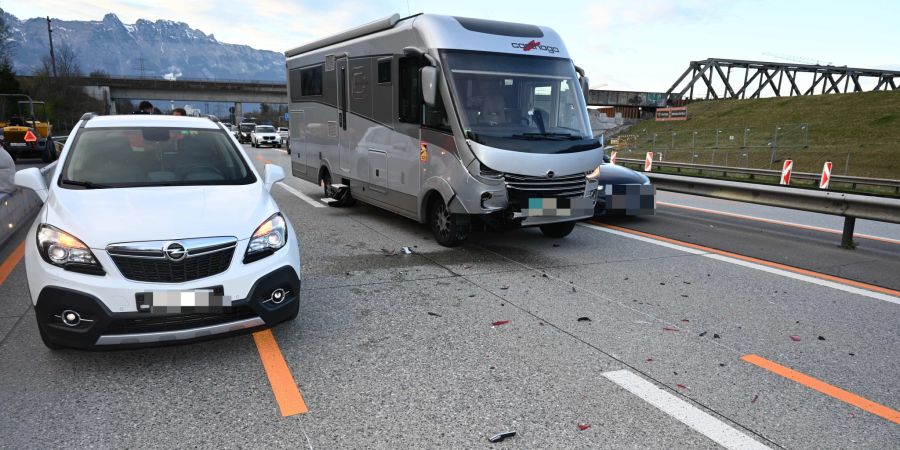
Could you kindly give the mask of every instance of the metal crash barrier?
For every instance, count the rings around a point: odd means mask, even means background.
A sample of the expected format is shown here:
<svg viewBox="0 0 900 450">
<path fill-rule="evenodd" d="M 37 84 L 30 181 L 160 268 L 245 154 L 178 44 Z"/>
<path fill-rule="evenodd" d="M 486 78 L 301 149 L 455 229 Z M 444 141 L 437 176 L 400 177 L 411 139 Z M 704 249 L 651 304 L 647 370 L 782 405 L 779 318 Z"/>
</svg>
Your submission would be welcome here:
<svg viewBox="0 0 900 450">
<path fill-rule="evenodd" d="M 6 194 L 0 194 L 0 246 L 5 245 L 7 240 L 22 228 L 31 226 L 34 215 L 41 206 L 41 202 L 37 195 L 32 191 L 27 189 L 16 188 L 13 192 Z M 40 169 L 48 183 L 56 167 L 56 161 Z"/>
<path fill-rule="evenodd" d="M 854 248 L 853 237 L 856 218 L 895 223 L 900 223 L 900 199 L 793 188 L 789 187 L 737 182 L 653 173 L 645 173 L 659 190 L 786 208 L 845 217 L 843 229 L 841 246 L 845 248 Z"/>
</svg>

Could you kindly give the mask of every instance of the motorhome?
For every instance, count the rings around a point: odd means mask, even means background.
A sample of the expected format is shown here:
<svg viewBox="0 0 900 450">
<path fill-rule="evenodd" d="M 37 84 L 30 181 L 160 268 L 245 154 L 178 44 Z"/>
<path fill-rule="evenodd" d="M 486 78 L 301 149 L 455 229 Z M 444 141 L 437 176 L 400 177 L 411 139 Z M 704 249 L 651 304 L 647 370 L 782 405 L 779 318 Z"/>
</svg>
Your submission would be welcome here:
<svg viewBox="0 0 900 450">
<path fill-rule="evenodd" d="M 559 35 L 548 27 L 459 17 L 423 14 L 402 18 L 397 14 L 285 52 L 289 97 L 291 169 L 294 176 L 322 185 L 325 200 L 333 205 L 346 205 L 358 200 L 428 224 L 440 245 L 459 245 L 476 222 L 494 228 L 538 226 L 547 237 L 564 237 L 572 231 L 576 221 L 593 216 L 602 152 L 601 144 L 592 137 L 585 101 L 587 78 L 573 63 Z"/>
</svg>

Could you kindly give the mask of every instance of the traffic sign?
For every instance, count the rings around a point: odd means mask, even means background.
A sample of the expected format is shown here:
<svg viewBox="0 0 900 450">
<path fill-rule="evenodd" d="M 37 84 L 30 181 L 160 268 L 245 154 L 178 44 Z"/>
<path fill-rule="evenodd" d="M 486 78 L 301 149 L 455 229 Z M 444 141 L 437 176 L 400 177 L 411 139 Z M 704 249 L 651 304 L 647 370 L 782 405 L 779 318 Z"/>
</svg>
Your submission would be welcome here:
<svg viewBox="0 0 900 450">
<path fill-rule="evenodd" d="M 617 156 L 617 151 L 612 151 L 610 157 L 610 164 L 614 165 L 616 164 Z"/>
<path fill-rule="evenodd" d="M 289 121 L 289 113 L 285 113 L 284 115 L 284 119 L 285 121 Z"/>
<path fill-rule="evenodd" d="M 789 185 L 793 164 L 793 160 L 785 160 L 783 166 L 780 182 L 781 185 Z"/>
<path fill-rule="evenodd" d="M 645 172 L 648 172 L 652 170 L 653 152 L 647 152 L 646 155 L 644 169 Z"/>
<path fill-rule="evenodd" d="M 35 135 L 31 130 L 27 130 L 24 136 L 24 141 L 27 142 L 32 143 L 37 141 L 37 137 Z"/>
<path fill-rule="evenodd" d="M 830 183 L 831 173 L 833 165 L 831 161 L 826 161 L 824 164 L 819 186 L 820 189 L 828 189 Z"/>
</svg>

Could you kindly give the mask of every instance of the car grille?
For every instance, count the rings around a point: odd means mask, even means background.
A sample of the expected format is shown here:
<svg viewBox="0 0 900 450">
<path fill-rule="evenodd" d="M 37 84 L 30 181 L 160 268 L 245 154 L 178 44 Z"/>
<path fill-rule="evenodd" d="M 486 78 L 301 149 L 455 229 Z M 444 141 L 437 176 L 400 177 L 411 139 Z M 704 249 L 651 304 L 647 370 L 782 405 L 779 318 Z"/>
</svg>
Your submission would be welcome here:
<svg viewBox="0 0 900 450">
<path fill-rule="evenodd" d="M 526 207 L 529 198 L 564 198 L 583 197 L 586 189 L 586 178 L 584 174 L 578 174 L 562 176 L 551 178 L 509 174 L 503 174 L 510 200 L 520 207 Z"/>
<path fill-rule="evenodd" d="M 118 319 L 111 321 L 104 333 L 110 335 L 182 330 L 226 323 L 257 317 L 256 313 L 250 308 L 245 306 L 226 307 L 223 312 L 215 313 L 199 313 L 156 315 L 149 314 L 145 317 Z"/>
<path fill-rule="evenodd" d="M 114 244 L 107 247 L 107 251 L 119 270 L 125 278 L 136 281 L 148 282 L 175 283 L 186 282 L 212 276 L 226 271 L 229 267 L 233 257 L 236 245 L 236 238 L 199 238 L 176 241 L 162 241 Z M 179 260 L 173 260 L 167 257 L 164 248 L 176 243 L 184 252 L 184 257 Z"/>
</svg>

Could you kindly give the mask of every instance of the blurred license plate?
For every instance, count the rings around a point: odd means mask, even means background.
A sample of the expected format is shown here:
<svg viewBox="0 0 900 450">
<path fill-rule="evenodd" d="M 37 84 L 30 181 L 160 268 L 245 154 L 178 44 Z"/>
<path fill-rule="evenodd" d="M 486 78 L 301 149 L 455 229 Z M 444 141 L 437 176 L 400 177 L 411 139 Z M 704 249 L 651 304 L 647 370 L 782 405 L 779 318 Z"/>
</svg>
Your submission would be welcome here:
<svg viewBox="0 0 900 450">
<path fill-rule="evenodd" d="M 22 143 L 15 142 L 8 144 L 12 147 L 26 147 L 27 145 L 26 143 Z"/>
<path fill-rule="evenodd" d="M 217 286 L 211 288 L 183 291 L 162 291 L 142 292 L 136 294 L 136 303 L 138 312 L 165 313 L 186 313 L 223 312 L 224 307 L 230 306 L 230 299 L 225 298 L 222 286 Z"/>
</svg>

